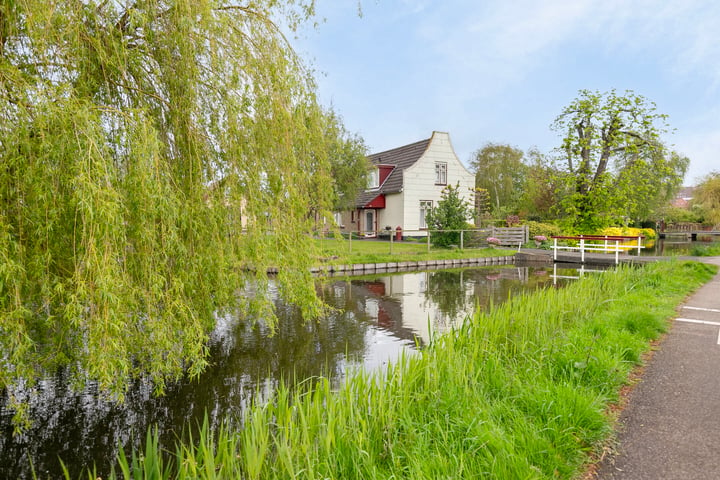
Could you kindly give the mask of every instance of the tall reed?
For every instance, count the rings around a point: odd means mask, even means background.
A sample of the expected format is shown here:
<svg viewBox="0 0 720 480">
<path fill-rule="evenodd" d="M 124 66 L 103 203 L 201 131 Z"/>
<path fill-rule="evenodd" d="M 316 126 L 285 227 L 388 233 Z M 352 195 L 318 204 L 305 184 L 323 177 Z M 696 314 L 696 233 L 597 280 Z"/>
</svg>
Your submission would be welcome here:
<svg viewBox="0 0 720 480">
<path fill-rule="evenodd" d="M 323 378 L 291 391 L 282 385 L 268 404 L 254 406 L 245 415 L 242 428 L 223 428 L 218 432 L 209 432 L 206 425 L 194 441 L 177 447 L 171 460 L 165 460 L 155 434 L 149 434 L 145 455 L 119 458 L 120 469 L 112 478 L 138 479 L 153 478 L 339 479 L 522 478 L 574 478 L 592 453 L 611 432 L 612 419 L 605 412 L 652 339 L 664 331 L 677 306 L 688 293 L 710 278 L 716 269 L 705 264 L 670 262 L 636 268 L 620 267 L 615 271 L 585 278 L 561 290 L 550 289 L 516 297 L 486 313 L 480 311 L 454 331 L 440 337 L 418 355 L 403 356 L 386 370 L 372 374 L 359 371 L 335 392 Z"/>
</svg>

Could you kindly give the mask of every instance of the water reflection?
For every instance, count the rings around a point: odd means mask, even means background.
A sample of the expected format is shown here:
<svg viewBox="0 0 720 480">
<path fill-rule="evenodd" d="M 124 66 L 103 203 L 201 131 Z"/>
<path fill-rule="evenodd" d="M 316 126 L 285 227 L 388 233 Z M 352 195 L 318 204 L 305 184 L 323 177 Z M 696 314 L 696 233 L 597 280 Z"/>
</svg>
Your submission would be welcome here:
<svg viewBox="0 0 720 480">
<path fill-rule="evenodd" d="M 349 368 L 376 368 L 396 358 L 400 352 L 429 342 L 431 330 L 442 332 L 462 321 L 475 307 L 486 308 L 520 292 L 553 285 L 551 269 L 505 266 L 445 271 L 440 270 L 331 280 L 318 286 L 318 292 L 335 310 L 326 317 L 315 322 L 303 322 L 295 308 L 276 300 L 279 323 L 277 333 L 272 336 L 264 324 L 245 321 L 239 316 L 220 318 L 209 342 L 211 366 L 197 380 L 186 379 L 168 386 L 163 397 L 154 397 L 150 383 L 139 382 L 133 386 L 122 406 L 106 400 L 91 387 L 79 392 L 73 391 L 64 370 L 41 382 L 36 390 L 27 393 L 34 426 L 22 435 L 12 437 L 11 413 L 0 401 L 0 478 L 30 478 L 30 459 L 40 478 L 59 478 L 61 474 L 58 457 L 68 466 L 72 478 L 77 478 L 82 469 L 97 463 L 99 476 L 106 476 L 115 456 L 117 446 L 140 447 L 149 426 L 157 426 L 163 445 L 170 449 L 186 425 L 198 425 L 206 411 L 212 426 L 229 417 L 236 417 L 259 395 L 268 396 L 282 380 L 288 384 L 323 374 L 338 386 Z"/>
<path fill-rule="evenodd" d="M 679 256 L 692 255 L 693 246 L 705 246 L 716 245 L 720 243 L 720 236 L 706 235 L 700 234 L 694 242 L 688 237 L 681 235 L 671 235 L 664 239 L 658 239 L 653 243 L 649 245 L 641 251 L 641 256 Z M 634 250 L 629 253 L 634 254 Z"/>
</svg>

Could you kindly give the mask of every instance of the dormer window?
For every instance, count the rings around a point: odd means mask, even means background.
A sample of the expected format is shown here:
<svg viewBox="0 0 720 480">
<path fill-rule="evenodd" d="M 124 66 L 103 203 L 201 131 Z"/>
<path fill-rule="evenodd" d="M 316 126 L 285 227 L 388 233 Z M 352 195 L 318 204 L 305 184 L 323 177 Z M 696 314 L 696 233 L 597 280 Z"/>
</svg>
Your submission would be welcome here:
<svg viewBox="0 0 720 480">
<path fill-rule="evenodd" d="M 436 176 L 435 183 L 437 185 L 447 185 L 447 163 L 443 162 L 435 162 L 435 172 Z"/>
<path fill-rule="evenodd" d="M 373 168 L 368 174 L 368 184 L 367 188 L 370 189 L 375 189 L 379 188 L 379 177 L 380 177 L 378 168 Z"/>
</svg>

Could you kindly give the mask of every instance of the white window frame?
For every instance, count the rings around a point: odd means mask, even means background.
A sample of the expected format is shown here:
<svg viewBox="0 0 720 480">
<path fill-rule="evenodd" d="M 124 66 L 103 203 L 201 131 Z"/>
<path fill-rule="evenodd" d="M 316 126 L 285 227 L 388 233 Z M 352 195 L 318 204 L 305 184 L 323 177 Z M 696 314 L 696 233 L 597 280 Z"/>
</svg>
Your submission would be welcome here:
<svg viewBox="0 0 720 480">
<path fill-rule="evenodd" d="M 370 170 L 368 174 L 368 180 L 367 189 L 370 190 L 379 188 L 379 169 L 375 168 Z"/>
<path fill-rule="evenodd" d="M 420 216 L 419 229 L 427 229 L 428 227 L 426 219 L 428 213 L 432 210 L 433 206 L 433 200 L 420 200 L 419 215 Z"/>
<path fill-rule="evenodd" d="M 435 182 L 436 185 L 447 185 L 447 162 L 435 162 L 435 173 L 436 177 Z"/>
</svg>

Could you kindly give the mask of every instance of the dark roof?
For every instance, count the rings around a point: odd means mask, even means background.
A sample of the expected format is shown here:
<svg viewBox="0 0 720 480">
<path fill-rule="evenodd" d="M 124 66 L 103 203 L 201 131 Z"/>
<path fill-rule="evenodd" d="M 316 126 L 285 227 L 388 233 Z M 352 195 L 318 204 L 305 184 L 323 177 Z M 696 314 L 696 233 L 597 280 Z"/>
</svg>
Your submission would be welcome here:
<svg viewBox="0 0 720 480">
<path fill-rule="evenodd" d="M 364 206 L 380 194 L 398 193 L 402 191 L 403 187 L 403 171 L 414 164 L 426 151 L 432 138 L 430 138 L 382 152 L 369 155 L 368 158 L 373 165 L 391 165 L 396 166 L 378 189 L 362 192 L 358 197 L 356 204 L 359 206 Z"/>
</svg>

